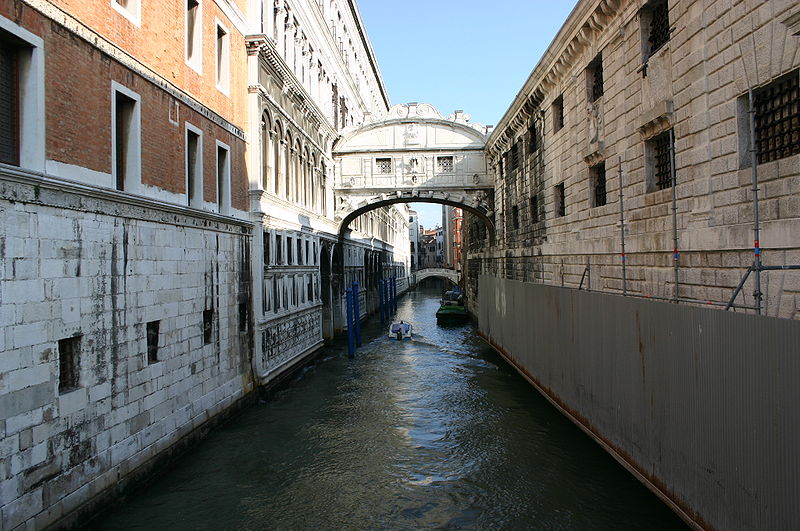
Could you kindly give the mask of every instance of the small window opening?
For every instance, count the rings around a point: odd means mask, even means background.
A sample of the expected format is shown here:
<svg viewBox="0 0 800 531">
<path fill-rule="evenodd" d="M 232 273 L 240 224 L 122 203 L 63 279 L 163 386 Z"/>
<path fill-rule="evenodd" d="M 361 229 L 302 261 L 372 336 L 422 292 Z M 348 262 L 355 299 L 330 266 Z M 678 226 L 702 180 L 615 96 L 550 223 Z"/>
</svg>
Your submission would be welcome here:
<svg viewBox="0 0 800 531">
<path fill-rule="evenodd" d="M 59 363 L 59 384 L 58 389 L 60 393 L 68 392 L 78 388 L 79 384 L 80 368 L 80 357 L 81 335 L 62 339 L 58 341 Z"/>
<path fill-rule="evenodd" d="M 0 34 L 0 162 L 19 166 L 19 71 L 18 48 L 1 37 L 5 34 Z"/>
<path fill-rule="evenodd" d="M 437 166 L 438 172 L 443 173 L 452 173 L 454 165 L 452 156 L 442 156 L 437 158 Z"/>
<path fill-rule="evenodd" d="M 519 210 L 517 205 L 513 205 L 515 206 L 512 206 L 512 220 L 513 228 L 514 230 L 518 230 L 520 225 L 519 222 Z"/>
<path fill-rule="evenodd" d="M 539 206 L 538 195 L 535 195 L 530 198 L 530 215 L 532 223 L 536 223 L 540 221 L 539 214 Z"/>
<path fill-rule="evenodd" d="M 589 65 L 587 69 L 588 97 L 591 102 L 597 101 L 604 94 L 603 70 L 602 55 L 598 54 Z"/>
<path fill-rule="evenodd" d="M 146 330 L 147 358 L 149 364 L 155 363 L 159 361 L 158 357 L 159 343 L 159 335 L 160 321 L 157 320 L 146 323 Z"/>
<path fill-rule="evenodd" d="M 211 344 L 213 337 L 213 320 L 214 312 L 213 308 L 211 309 L 207 309 L 203 311 L 203 338 L 204 344 Z"/>
<path fill-rule="evenodd" d="M 191 130 L 187 129 L 186 134 L 186 172 L 188 205 L 198 208 L 202 206 L 203 193 L 202 178 L 202 169 L 201 142 L 200 135 Z"/>
<path fill-rule="evenodd" d="M 117 190 L 126 190 L 126 181 L 132 169 L 133 162 L 132 157 L 134 125 L 134 114 L 136 101 L 120 92 L 115 92 L 115 128 L 114 132 L 115 160 L 116 177 L 115 182 Z"/>
<path fill-rule="evenodd" d="M 377 158 L 376 163 L 377 173 L 382 174 L 392 174 L 392 158 Z"/>
<path fill-rule="evenodd" d="M 648 155 L 648 171 L 649 175 L 647 191 L 661 190 L 672 187 L 672 177 L 671 150 L 673 146 L 672 142 L 671 131 L 665 131 L 647 142 L 646 148 Z"/>
</svg>

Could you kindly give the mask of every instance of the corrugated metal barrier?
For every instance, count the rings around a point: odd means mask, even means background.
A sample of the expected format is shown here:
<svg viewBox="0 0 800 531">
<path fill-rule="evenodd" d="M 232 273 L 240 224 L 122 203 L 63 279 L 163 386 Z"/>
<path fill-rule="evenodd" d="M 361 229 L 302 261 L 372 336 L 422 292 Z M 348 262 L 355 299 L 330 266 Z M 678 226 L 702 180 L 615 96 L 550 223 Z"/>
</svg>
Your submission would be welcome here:
<svg viewBox="0 0 800 531">
<path fill-rule="evenodd" d="M 479 326 L 481 333 L 546 395 L 694 525 L 708 529 L 800 529 L 800 322 L 720 311 L 521 282 L 481 274 L 479 281 Z"/>
</svg>

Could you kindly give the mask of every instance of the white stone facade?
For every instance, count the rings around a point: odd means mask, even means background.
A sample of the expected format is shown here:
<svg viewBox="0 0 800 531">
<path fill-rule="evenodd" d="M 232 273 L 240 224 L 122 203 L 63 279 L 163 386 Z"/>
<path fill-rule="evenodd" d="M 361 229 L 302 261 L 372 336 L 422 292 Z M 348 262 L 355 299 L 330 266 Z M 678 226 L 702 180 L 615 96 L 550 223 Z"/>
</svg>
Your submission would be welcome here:
<svg viewBox="0 0 800 531">
<path fill-rule="evenodd" d="M 766 266 L 800 265 L 800 169 L 797 80 L 800 75 L 800 40 L 790 28 L 798 13 L 797 2 L 782 0 L 730 2 L 716 1 L 652 1 L 592 0 L 579 3 L 487 142 L 488 164 L 496 177 L 497 247 L 484 246 L 480 225 L 473 219 L 464 225 L 471 242 L 468 272 L 473 280 L 482 269 L 515 279 L 575 287 L 583 288 L 636 295 L 722 305 L 728 301 L 743 274 L 753 262 L 753 211 L 747 104 L 749 87 L 763 100 L 774 87 L 786 86 L 787 115 L 794 114 L 785 136 L 786 148 L 773 160 L 758 163 L 762 257 Z M 800 271 L 769 271 L 761 274 L 766 315 L 798 318 Z M 669 177 L 669 130 L 674 136 L 677 246 L 673 243 L 672 192 Z M 752 274 L 736 304 L 754 307 Z M 626 279 L 623 287 L 620 178 L 622 182 Z M 677 290 L 672 248 L 678 247 Z"/>
</svg>

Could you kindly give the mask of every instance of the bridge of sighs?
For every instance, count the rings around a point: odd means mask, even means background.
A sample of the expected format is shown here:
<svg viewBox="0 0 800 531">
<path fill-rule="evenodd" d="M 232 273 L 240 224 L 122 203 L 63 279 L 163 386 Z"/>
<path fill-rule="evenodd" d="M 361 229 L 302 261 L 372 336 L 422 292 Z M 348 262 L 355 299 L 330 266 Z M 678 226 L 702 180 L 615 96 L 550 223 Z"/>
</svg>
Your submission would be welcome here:
<svg viewBox="0 0 800 531">
<path fill-rule="evenodd" d="M 357 217 L 369 211 L 395 203 L 424 202 L 444 204 L 459 207 L 475 214 L 486 224 L 490 237 L 494 236 L 493 199 L 494 178 L 487 170 L 484 152 L 487 128 L 479 124 L 470 124 L 468 115 L 459 110 L 445 119 L 429 104 L 408 103 L 393 106 L 386 116 L 379 119 L 368 117 L 361 127 L 345 133 L 333 148 L 336 162 L 334 185 L 335 217 L 339 225 L 339 235 L 344 236 L 348 224 Z"/>
</svg>

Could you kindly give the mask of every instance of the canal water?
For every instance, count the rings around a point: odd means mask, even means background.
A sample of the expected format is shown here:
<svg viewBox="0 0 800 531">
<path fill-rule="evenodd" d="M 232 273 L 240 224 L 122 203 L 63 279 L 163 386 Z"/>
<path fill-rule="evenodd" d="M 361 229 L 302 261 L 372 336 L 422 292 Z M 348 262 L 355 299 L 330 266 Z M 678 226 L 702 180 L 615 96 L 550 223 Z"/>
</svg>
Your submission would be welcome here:
<svg viewBox="0 0 800 531">
<path fill-rule="evenodd" d="M 92 523 L 94 529 L 210 529 L 513 529 L 571 530 L 686 529 L 679 519 L 596 444 L 558 412 L 478 337 L 473 326 L 438 327 L 435 318 L 439 293 L 419 290 L 400 299 L 397 318 L 414 323 L 414 340 L 393 341 L 374 319 L 363 327 L 364 345 L 351 360 L 342 346 L 331 347 L 265 401 L 259 402 L 224 424 L 154 480 Z"/>
</svg>

